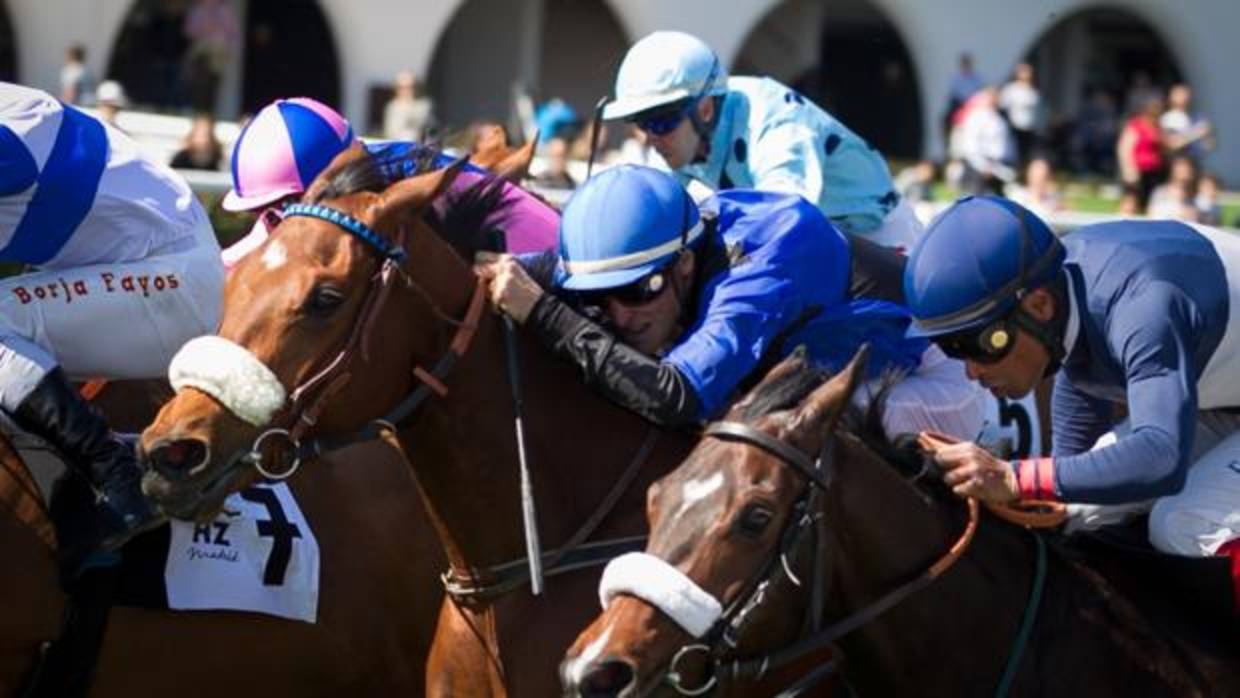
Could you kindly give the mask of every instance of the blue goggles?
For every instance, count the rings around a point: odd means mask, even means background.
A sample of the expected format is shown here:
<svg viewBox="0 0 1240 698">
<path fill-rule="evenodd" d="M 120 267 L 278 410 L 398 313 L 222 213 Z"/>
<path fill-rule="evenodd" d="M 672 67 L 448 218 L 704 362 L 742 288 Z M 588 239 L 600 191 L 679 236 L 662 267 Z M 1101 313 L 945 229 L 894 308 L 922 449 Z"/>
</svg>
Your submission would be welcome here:
<svg viewBox="0 0 1240 698">
<path fill-rule="evenodd" d="M 630 121 L 636 125 L 638 129 L 656 136 L 663 136 L 675 130 L 696 104 L 697 99 L 685 99 L 667 106 L 661 106 L 635 115 Z"/>
</svg>

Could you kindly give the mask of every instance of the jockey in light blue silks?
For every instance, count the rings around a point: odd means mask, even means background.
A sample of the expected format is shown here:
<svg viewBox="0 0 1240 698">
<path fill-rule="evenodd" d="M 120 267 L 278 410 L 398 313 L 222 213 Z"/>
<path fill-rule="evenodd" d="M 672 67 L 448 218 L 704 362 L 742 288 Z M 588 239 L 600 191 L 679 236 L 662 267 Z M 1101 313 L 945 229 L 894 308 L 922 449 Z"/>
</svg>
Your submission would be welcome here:
<svg viewBox="0 0 1240 698">
<path fill-rule="evenodd" d="M 905 276 L 906 297 L 915 319 L 915 334 L 933 339 L 949 355 L 965 360 L 970 376 L 997 394 L 1012 397 L 1026 393 L 1045 375 L 1056 375 L 1052 409 L 1054 457 L 1005 462 L 966 442 L 938 451 L 947 482 L 960 494 L 1002 503 L 1023 498 L 1069 502 L 1069 530 L 1102 526 L 1149 512 L 1149 540 L 1160 551 L 1183 556 L 1230 555 L 1240 601 L 1240 370 L 1240 238 L 1208 227 L 1170 221 L 1125 220 L 1084 226 L 1060 241 L 1036 215 L 1005 198 L 964 198 L 937 218 L 911 253 Z M 1116 426 L 1111 421 L 1115 403 L 1127 406 L 1128 418 Z"/>
<path fill-rule="evenodd" d="M 43 438 L 63 453 L 70 467 L 91 482 L 99 495 L 94 534 L 87 540 L 60 540 L 62 555 L 71 559 L 97 547 L 113 547 L 161 520 L 140 490 L 140 470 L 130 447 L 115 438 L 105 423 L 79 396 L 67 377 L 152 378 L 163 376 L 173 355 L 188 339 L 214 331 L 220 311 L 223 275 L 219 249 L 208 217 L 185 181 L 168 168 L 145 157 L 125 134 L 41 91 L 0 82 L 0 260 L 30 265 L 34 270 L 0 281 L 0 407 L 23 429 Z"/>
<path fill-rule="evenodd" d="M 833 227 L 811 203 L 796 195 L 740 189 L 721 192 L 698 206 L 671 174 L 645 167 L 623 166 L 603 171 L 580 187 L 566 206 L 560 230 L 559 273 L 552 292 L 547 292 L 512 258 L 481 254 L 475 269 L 489 281 L 493 304 L 530 328 L 552 351 L 579 367 L 587 383 L 612 400 L 660 424 L 685 427 L 721 416 L 747 382 L 759 379 L 768 367 L 802 345 L 819 364 L 838 371 L 864 342 L 871 346 L 870 377 L 876 384 L 886 370 L 903 377 L 891 387 L 881 419 L 888 434 L 932 429 L 967 438 L 976 434 L 982 419 L 982 393 L 968 382 L 960 365 L 923 341 L 905 339 L 908 309 L 889 301 L 852 295 L 852 253 L 848 239 Z M 872 393 L 874 383 L 857 392 L 857 400 L 865 405 Z"/>
<path fill-rule="evenodd" d="M 658 31 L 632 45 L 620 66 L 612 99 L 603 110 L 604 119 L 623 119 L 635 124 L 684 184 L 693 178 L 718 191 L 736 187 L 798 194 L 816 204 L 837 229 L 889 246 L 907 250 L 922 231 L 921 224 L 897 192 L 882 155 L 835 118 L 791 88 L 769 78 L 730 77 L 715 52 L 698 38 L 682 32 Z"/>
</svg>

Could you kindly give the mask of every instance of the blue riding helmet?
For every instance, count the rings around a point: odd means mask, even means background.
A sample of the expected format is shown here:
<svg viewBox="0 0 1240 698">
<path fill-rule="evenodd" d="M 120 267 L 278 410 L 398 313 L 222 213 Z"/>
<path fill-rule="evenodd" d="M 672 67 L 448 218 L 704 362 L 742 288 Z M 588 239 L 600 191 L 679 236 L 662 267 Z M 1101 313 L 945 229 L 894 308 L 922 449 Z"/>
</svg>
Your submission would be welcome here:
<svg viewBox="0 0 1240 698">
<path fill-rule="evenodd" d="M 675 255 L 702 235 L 703 228 L 698 207 L 679 182 L 668 173 L 646 167 L 626 165 L 609 169 L 589 179 L 572 197 L 564 209 L 560 225 L 559 248 L 562 287 L 580 292 L 617 288 L 635 281 L 661 268 L 674 259 Z"/>
<path fill-rule="evenodd" d="M 1063 267 L 1065 251 L 1055 234 L 1038 216 L 1016 203 L 1004 198 L 987 196 L 962 198 L 937 217 L 911 251 L 904 274 L 904 290 L 907 304 L 915 320 L 909 330 L 911 336 L 936 337 L 980 329 L 1008 314 L 1025 292 L 1044 285 L 1055 279 Z"/>
</svg>

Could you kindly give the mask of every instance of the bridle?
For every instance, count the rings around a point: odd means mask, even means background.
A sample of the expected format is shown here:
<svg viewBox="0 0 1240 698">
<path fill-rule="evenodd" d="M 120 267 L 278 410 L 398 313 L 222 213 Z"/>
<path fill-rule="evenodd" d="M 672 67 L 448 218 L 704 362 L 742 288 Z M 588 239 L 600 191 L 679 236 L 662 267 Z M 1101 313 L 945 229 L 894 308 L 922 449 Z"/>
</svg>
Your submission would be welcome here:
<svg viewBox="0 0 1240 698">
<path fill-rule="evenodd" d="M 239 462 L 255 467 L 261 475 L 272 480 L 287 479 L 296 471 L 303 460 L 374 438 L 385 432 L 393 432 L 432 394 L 447 396 L 446 378 L 471 345 L 485 302 L 485 285 L 479 278 L 463 320 L 455 320 L 438 308 L 429 296 L 403 268 L 408 256 L 403 246 L 408 234 L 406 225 L 399 225 L 395 240 L 389 240 L 347 213 L 321 204 L 292 204 L 285 208 L 284 217 L 311 217 L 331 223 L 365 243 L 380 260 L 379 268 L 371 277 L 368 291 L 344 345 L 319 369 L 290 392 L 288 402 L 275 424 L 260 434 Z M 457 328 L 447 350 L 429 371 L 417 365 L 413 371 L 418 386 L 388 413 L 370 421 L 354 432 L 338 435 L 325 435 L 303 442 L 304 435 L 315 425 L 327 403 L 353 378 L 350 368 L 357 355 L 368 360 L 373 330 L 398 281 L 414 289 L 430 304 L 435 314 Z M 273 439 L 286 441 L 288 464 L 278 471 L 265 466 L 264 443 Z"/>
<path fill-rule="evenodd" d="M 683 696 L 702 696 L 724 681 L 759 680 L 770 671 L 827 648 L 832 648 L 832 660 L 810 671 L 780 696 L 795 696 L 837 672 L 841 655 L 835 641 L 863 626 L 935 580 L 962 556 L 976 530 L 979 515 L 977 500 L 968 499 L 969 523 L 951 548 L 923 573 L 889 592 L 867 606 L 824 629 L 818 627 L 832 575 L 829 563 L 825 512 L 820 509 L 833 478 L 835 434 L 830 434 L 816 458 L 746 423 L 723 421 L 709 424 L 703 436 L 741 443 L 763 451 L 795 469 L 808 482 L 788 517 L 778 547 L 699 641 L 682 646 L 674 655 L 665 673 L 665 682 Z M 792 572 L 792 562 L 813 531 L 816 542 L 813 575 L 808 581 L 812 596 L 807 607 L 802 639 L 778 651 L 744 659 L 734 655 L 746 623 L 768 598 L 768 589 L 782 577 L 798 588 L 806 583 Z M 686 686 L 679 666 L 682 660 L 698 651 L 706 656 L 708 676 L 700 686 Z"/>
</svg>

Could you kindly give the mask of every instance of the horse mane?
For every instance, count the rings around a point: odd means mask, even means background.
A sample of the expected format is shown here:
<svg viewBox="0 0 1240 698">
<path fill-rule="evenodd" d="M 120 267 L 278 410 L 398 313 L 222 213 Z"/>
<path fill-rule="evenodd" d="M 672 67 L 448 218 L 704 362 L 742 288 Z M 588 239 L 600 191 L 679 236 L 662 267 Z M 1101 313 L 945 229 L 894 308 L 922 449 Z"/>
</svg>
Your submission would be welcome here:
<svg viewBox="0 0 1240 698">
<path fill-rule="evenodd" d="M 467 260 L 472 260 L 474 252 L 497 250 L 500 230 L 487 224 L 489 217 L 503 206 L 505 181 L 492 173 L 486 173 L 475 183 L 460 189 L 449 188 L 426 212 L 425 220 Z M 414 165 L 413 175 L 434 171 L 441 159 L 442 151 L 436 146 L 416 145 L 400 161 L 382 162 L 368 152 L 344 164 L 329 174 L 329 180 L 306 201 L 314 204 L 360 192 L 380 193 L 392 182 L 391 170 L 411 161 Z"/>
</svg>

